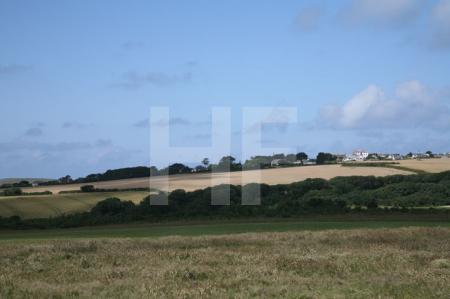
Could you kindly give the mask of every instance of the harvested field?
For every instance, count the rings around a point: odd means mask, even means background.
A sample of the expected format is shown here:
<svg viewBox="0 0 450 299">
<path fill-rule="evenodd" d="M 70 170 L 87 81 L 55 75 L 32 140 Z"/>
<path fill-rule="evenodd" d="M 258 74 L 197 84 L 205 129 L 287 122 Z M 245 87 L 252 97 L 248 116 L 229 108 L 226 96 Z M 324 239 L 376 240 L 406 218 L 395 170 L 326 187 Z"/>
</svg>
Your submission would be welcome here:
<svg viewBox="0 0 450 299">
<path fill-rule="evenodd" d="M 297 298 L 447 298 L 450 293 L 450 230 L 443 228 L 405 228 L 401 229 L 368 229 L 291 232 L 285 233 L 252 233 L 237 235 L 190 237 L 168 237 L 157 239 L 124 239 L 37 241 L 0 241 L 0 297 L 7 298 L 39 297 L 128 298 L 270 298 L 278 297 Z"/>
<path fill-rule="evenodd" d="M 209 174 L 192 174 L 174 175 L 169 177 L 169 186 L 167 187 L 165 183 L 167 177 L 140 178 L 92 183 L 98 188 L 110 189 L 115 188 L 121 189 L 128 188 L 136 188 L 149 187 L 151 181 L 151 187 L 165 191 L 177 189 L 184 189 L 188 191 L 205 188 L 209 186 L 214 185 L 229 183 L 237 185 L 255 182 L 270 184 L 285 184 L 304 180 L 308 178 L 318 178 L 329 179 L 338 176 L 366 176 L 370 175 L 379 176 L 384 176 L 398 174 L 411 174 L 411 172 L 389 168 L 359 167 L 342 167 L 339 165 L 324 165 L 322 166 L 316 166 L 294 167 L 237 172 Z M 61 191 L 74 190 L 78 190 L 82 184 L 69 184 L 71 185 L 45 186 L 33 188 L 24 188 L 24 192 L 37 192 L 49 190 L 56 194 Z"/>
<path fill-rule="evenodd" d="M 450 170 L 450 158 L 436 158 L 432 159 L 412 160 L 404 160 L 398 161 L 400 164 L 400 166 L 424 171 L 434 173 Z"/>
<path fill-rule="evenodd" d="M 24 219 L 31 218 L 45 218 L 65 214 L 90 210 L 96 203 L 109 197 L 118 197 L 123 200 L 129 200 L 138 203 L 146 196 L 150 194 L 147 192 L 94 192 L 92 193 L 75 193 L 51 195 L 28 196 L 0 197 L 0 216 L 5 217 L 13 216 L 17 215 Z"/>
</svg>

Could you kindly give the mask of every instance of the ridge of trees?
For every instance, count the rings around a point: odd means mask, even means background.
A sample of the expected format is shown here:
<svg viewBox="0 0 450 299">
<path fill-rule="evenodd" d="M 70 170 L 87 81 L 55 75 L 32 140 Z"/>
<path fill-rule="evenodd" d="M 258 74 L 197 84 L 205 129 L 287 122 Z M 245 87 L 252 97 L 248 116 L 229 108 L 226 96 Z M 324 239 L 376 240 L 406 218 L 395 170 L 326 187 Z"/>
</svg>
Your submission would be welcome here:
<svg viewBox="0 0 450 299">
<path fill-rule="evenodd" d="M 91 183 L 95 182 L 126 179 L 165 175 L 170 175 L 183 174 L 195 172 L 206 172 L 217 171 L 221 172 L 236 171 L 255 169 L 262 169 L 271 167 L 271 162 L 275 159 L 285 159 L 291 162 L 298 161 L 305 162 L 308 158 L 306 153 L 302 152 L 297 154 L 277 154 L 266 156 L 254 156 L 242 163 L 237 161 L 233 156 L 225 156 L 220 159 L 217 164 L 210 163 L 209 159 L 205 158 L 201 161 L 201 165 L 192 168 L 181 163 L 175 163 L 165 168 L 159 169 L 154 166 L 148 167 L 142 166 L 113 169 L 108 170 L 103 173 L 98 173 L 90 174 L 84 177 L 73 179 L 69 174 L 56 180 L 38 183 L 38 185 L 43 186 L 77 183 Z M 25 181 L 23 186 L 0 186 L 0 188 L 19 187 L 28 187 L 32 185 Z"/>
</svg>

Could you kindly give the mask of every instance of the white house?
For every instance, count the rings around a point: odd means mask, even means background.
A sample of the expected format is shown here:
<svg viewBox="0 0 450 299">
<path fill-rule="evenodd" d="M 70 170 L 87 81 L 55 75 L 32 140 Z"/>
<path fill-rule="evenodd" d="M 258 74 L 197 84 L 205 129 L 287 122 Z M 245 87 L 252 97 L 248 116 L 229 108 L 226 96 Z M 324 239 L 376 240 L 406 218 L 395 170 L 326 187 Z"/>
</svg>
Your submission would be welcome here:
<svg viewBox="0 0 450 299">
<path fill-rule="evenodd" d="M 366 159 L 369 155 L 369 153 L 365 150 L 355 150 L 352 155 L 356 161 L 362 161 Z"/>
<path fill-rule="evenodd" d="M 387 157 L 387 159 L 392 160 L 400 160 L 404 158 L 399 154 L 389 154 Z"/>
</svg>

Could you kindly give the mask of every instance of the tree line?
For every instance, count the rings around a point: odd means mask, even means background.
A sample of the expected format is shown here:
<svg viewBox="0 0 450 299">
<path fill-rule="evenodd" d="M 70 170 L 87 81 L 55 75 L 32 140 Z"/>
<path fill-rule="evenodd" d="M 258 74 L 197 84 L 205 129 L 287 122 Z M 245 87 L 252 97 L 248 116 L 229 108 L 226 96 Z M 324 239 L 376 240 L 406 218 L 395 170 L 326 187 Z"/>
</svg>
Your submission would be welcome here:
<svg viewBox="0 0 450 299">
<path fill-rule="evenodd" d="M 297 161 L 302 165 L 309 159 L 308 155 L 302 151 L 296 154 L 278 154 L 263 156 L 254 156 L 242 163 L 238 161 L 232 156 L 225 156 L 220 159 L 217 164 L 211 164 L 208 158 L 204 158 L 198 166 L 192 168 L 181 163 L 174 163 L 165 168 L 159 169 L 155 166 L 147 167 L 143 166 L 122 168 L 109 170 L 103 173 L 98 173 L 90 174 L 84 177 L 73 179 L 69 174 L 56 180 L 52 180 L 44 182 L 39 182 L 38 185 L 43 186 L 77 183 L 90 183 L 94 182 L 116 180 L 136 178 L 155 176 L 166 175 L 185 174 L 194 172 L 198 173 L 216 171 L 220 172 L 237 171 L 256 169 L 263 169 L 272 167 L 271 162 L 277 159 L 286 161 L 290 163 Z M 336 163 L 336 156 L 332 154 L 320 152 L 315 159 L 311 159 L 314 163 L 321 164 Z M 13 185 L 9 184 L 3 184 L 0 188 L 23 187 L 31 187 L 30 182 L 24 181 Z"/>
</svg>

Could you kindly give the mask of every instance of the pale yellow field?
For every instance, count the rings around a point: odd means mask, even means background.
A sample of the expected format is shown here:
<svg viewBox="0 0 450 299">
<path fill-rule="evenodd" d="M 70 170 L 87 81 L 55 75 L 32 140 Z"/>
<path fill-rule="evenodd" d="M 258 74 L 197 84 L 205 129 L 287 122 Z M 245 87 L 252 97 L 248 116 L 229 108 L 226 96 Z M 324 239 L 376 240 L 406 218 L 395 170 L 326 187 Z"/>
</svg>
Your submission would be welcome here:
<svg viewBox="0 0 450 299">
<path fill-rule="evenodd" d="M 437 159 L 433 159 L 411 160 L 404 160 L 398 161 L 400 164 L 400 166 L 406 167 L 414 169 L 421 170 L 428 172 L 436 173 L 444 171 L 450 170 L 450 158 L 435 158 Z"/>
<path fill-rule="evenodd" d="M 63 214 L 69 214 L 77 212 L 88 211 L 100 201 L 110 197 L 117 197 L 123 200 L 129 200 L 138 203 L 145 197 L 149 195 L 149 192 L 93 192 L 91 193 L 76 193 L 51 195 L 29 196 L 0 197 L 0 216 L 7 217 L 17 215 L 24 219 L 31 218 L 43 218 L 57 216 Z"/>
<path fill-rule="evenodd" d="M 318 178 L 329 179 L 338 176 L 366 176 L 370 175 L 379 176 L 384 176 L 398 174 L 411 174 L 411 172 L 389 168 L 375 167 L 342 167 L 339 165 L 325 165 L 321 166 L 294 167 L 273 169 L 257 170 L 244 171 L 244 172 L 193 174 L 174 175 L 169 177 L 169 186 L 166 185 L 167 177 L 163 176 L 148 178 L 142 178 L 121 180 L 92 183 L 97 188 L 117 188 L 121 189 L 126 188 L 141 188 L 150 187 L 165 191 L 177 189 L 184 189 L 190 191 L 205 188 L 212 185 L 224 184 L 229 183 L 237 185 L 245 184 L 254 182 L 270 184 L 285 184 L 304 180 L 308 178 Z M 46 186 L 31 188 L 24 188 L 24 192 L 33 192 L 49 190 L 55 193 L 67 190 L 79 190 L 80 186 L 86 184 L 69 184 L 71 185 L 50 186 Z"/>
</svg>

